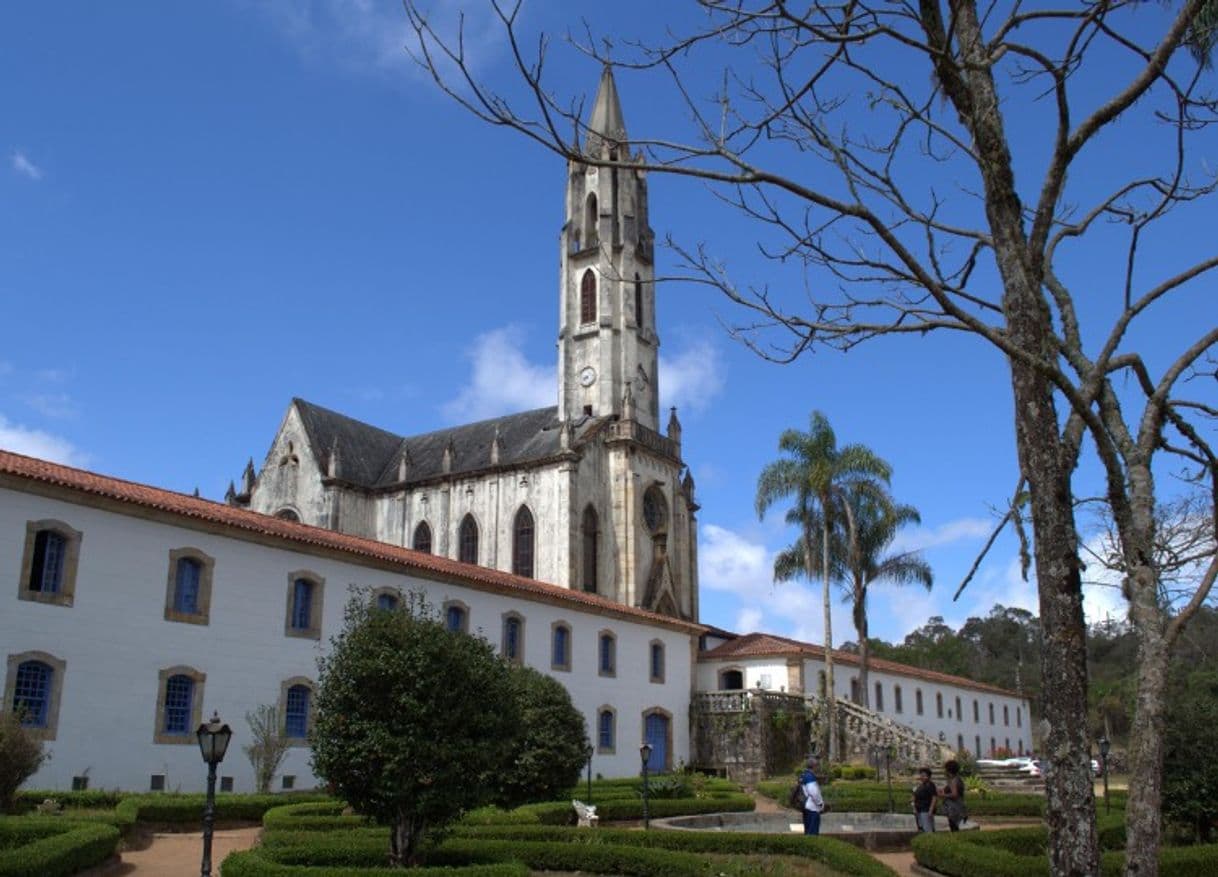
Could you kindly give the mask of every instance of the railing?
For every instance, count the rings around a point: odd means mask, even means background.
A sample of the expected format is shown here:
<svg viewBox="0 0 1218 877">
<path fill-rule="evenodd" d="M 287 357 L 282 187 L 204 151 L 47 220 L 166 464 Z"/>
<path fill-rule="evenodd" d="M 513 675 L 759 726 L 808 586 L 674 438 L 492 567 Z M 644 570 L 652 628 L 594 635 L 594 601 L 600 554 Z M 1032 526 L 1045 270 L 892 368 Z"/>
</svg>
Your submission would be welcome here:
<svg viewBox="0 0 1218 877">
<path fill-rule="evenodd" d="M 865 755 L 872 746 L 890 747 L 895 760 L 923 764 L 938 763 L 952 754 L 949 746 L 921 731 L 894 721 L 852 701 L 842 699 L 836 701 L 836 713 L 843 751 Z M 708 713 L 743 713 L 752 711 L 761 704 L 786 709 L 808 709 L 814 717 L 823 718 L 823 701 L 820 697 L 756 689 L 750 690 L 700 692 L 695 695 L 700 709 Z"/>
</svg>

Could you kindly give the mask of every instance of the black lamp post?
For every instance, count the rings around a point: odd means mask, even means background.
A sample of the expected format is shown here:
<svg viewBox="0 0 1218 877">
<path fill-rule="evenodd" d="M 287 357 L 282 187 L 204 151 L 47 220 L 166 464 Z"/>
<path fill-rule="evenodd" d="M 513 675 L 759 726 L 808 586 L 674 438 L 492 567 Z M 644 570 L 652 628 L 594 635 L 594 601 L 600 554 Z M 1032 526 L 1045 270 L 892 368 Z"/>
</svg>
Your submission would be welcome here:
<svg viewBox="0 0 1218 877">
<path fill-rule="evenodd" d="M 196 733 L 202 757 L 208 767 L 207 793 L 203 817 L 203 853 L 201 869 L 201 877 L 211 877 L 212 838 L 214 829 L 216 770 L 218 764 L 223 760 L 232 735 L 230 727 L 222 722 L 217 713 L 213 713 L 213 718 L 199 726 Z"/>
<path fill-rule="evenodd" d="M 893 746 L 890 744 L 884 747 L 885 771 L 887 780 L 889 811 L 891 813 L 895 813 L 895 808 L 892 784 L 891 767 L 891 761 L 893 753 Z"/>
<path fill-rule="evenodd" d="M 649 829 L 649 761 L 654 747 L 647 743 L 643 743 L 640 748 L 640 752 L 642 764 L 643 788 L 643 826 L 644 830 Z"/>
<path fill-rule="evenodd" d="M 1110 750 L 1110 742 L 1106 735 L 1102 735 L 1099 739 L 1098 743 L 1101 760 L 1101 767 L 1103 779 L 1105 807 L 1106 814 L 1110 812 L 1109 788 L 1108 775 L 1108 757 Z"/>
<path fill-rule="evenodd" d="M 590 743 L 586 747 L 585 752 L 587 763 L 587 803 L 592 804 L 592 759 L 595 749 Z"/>
</svg>

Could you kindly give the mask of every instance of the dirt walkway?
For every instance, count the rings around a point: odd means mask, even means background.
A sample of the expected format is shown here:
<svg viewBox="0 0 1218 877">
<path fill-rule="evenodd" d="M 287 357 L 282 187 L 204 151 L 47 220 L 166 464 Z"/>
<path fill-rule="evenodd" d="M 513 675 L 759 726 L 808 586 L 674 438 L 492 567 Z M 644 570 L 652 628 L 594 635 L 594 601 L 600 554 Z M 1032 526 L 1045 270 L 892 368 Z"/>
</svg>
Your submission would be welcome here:
<svg viewBox="0 0 1218 877">
<path fill-rule="evenodd" d="M 142 849 L 126 849 L 121 854 L 121 863 L 87 872 L 79 877 L 170 877 L 199 874 L 202 857 L 202 833 L 160 833 L 152 835 L 151 844 Z M 216 830 L 213 835 L 212 874 L 218 876 L 220 863 L 231 851 L 248 849 L 255 844 L 261 829 L 257 827 Z"/>
</svg>

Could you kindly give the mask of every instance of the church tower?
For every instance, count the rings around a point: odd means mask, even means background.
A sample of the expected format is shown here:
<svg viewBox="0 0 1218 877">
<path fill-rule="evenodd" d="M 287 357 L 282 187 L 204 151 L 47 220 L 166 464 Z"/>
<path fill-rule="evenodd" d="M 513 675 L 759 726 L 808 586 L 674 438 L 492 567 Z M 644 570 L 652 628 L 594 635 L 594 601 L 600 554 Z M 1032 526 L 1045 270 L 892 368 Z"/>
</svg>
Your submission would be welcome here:
<svg viewBox="0 0 1218 877">
<path fill-rule="evenodd" d="M 566 200 L 566 218 L 561 237 L 561 282 L 558 346 L 559 356 L 559 419 L 564 421 L 624 414 L 651 430 L 660 430 L 657 367 L 659 340 L 655 330 L 654 235 L 648 224 L 646 178 L 630 156 L 624 119 L 612 70 L 604 67 L 581 153 L 593 161 L 619 162 L 611 167 L 578 161 L 569 161 Z"/>
</svg>

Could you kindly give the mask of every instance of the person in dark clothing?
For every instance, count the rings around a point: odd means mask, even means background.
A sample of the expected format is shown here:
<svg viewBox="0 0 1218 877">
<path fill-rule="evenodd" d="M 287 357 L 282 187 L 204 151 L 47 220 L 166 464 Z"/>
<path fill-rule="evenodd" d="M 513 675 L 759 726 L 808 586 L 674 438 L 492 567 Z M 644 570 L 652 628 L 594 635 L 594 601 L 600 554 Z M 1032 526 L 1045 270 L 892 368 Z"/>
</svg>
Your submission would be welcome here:
<svg viewBox="0 0 1218 877">
<path fill-rule="evenodd" d="M 948 760 L 944 766 L 947 777 L 939 797 L 943 804 L 944 813 L 947 817 L 950 830 L 954 832 L 959 830 L 960 824 L 968 819 L 964 803 L 964 797 L 965 791 L 963 782 L 959 774 L 959 763 L 954 760 Z"/>
<path fill-rule="evenodd" d="M 918 832 L 934 832 L 934 817 L 938 792 L 937 788 L 931 778 L 931 770 L 925 767 L 918 770 L 918 783 L 913 790 L 911 801 L 915 814 Z"/>
<path fill-rule="evenodd" d="M 818 766 L 818 760 L 814 758 L 808 758 L 806 769 L 801 773 L 798 781 L 803 787 L 805 798 L 802 814 L 805 835 L 818 835 L 820 830 L 821 812 L 826 808 L 815 772 Z"/>
</svg>

